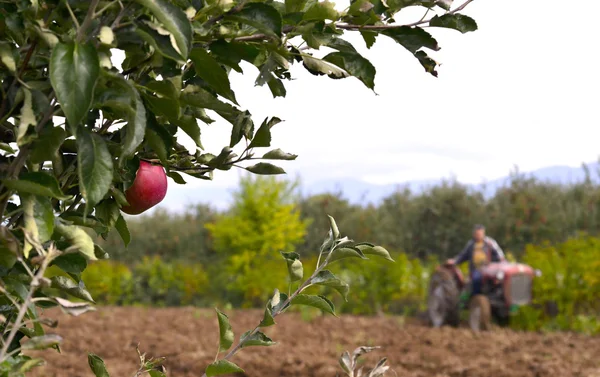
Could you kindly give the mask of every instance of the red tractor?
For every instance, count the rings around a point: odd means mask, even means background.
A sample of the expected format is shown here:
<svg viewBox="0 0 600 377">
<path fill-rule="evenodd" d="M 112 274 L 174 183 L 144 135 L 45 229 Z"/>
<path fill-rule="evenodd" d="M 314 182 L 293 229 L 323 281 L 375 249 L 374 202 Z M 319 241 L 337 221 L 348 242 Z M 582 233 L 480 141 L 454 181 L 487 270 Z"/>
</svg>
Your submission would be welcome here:
<svg viewBox="0 0 600 377">
<path fill-rule="evenodd" d="M 460 310 L 467 307 L 469 311 L 469 325 L 472 330 L 476 331 L 489 329 L 493 319 L 500 325 L 508 324 L 510 314 L 515 312 L 521 306 L 530 304 L 532 299 L 532 285 L 534 277 L 542 275 L 540 271 L 524 264 L 507 262 L 492 262 L 481 269 L 483 277 L 481 290 L 481 294 L 471 295 L 471 287 L 457 266 L 446 264 L 437 267 L 430 280 L 428 303 L 428 316 L 431 324 L 436 328 L 445 325 L 458 326 L 460 321 Z"/>
</svg>

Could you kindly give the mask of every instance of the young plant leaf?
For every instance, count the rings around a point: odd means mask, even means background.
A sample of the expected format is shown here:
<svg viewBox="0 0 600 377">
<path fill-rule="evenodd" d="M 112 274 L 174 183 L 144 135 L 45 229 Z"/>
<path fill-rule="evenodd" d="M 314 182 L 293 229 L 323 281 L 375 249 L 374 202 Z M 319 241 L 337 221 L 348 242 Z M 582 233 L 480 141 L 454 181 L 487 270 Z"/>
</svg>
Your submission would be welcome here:
<svg viewBox="0 0 600 377">
<path fill-rule="evenodd" d="M 331 230 L 334 241 L 336 241 L 338 240 L 340 236 L 340 232 L 336 222 L 334 218 L 332 216 L 328 215 L 328 217 L 330 224 L 330 230 Z"/>
<path fill-rule="evenodd" d="M 319 285 L 329 287 L 336 290 L 341 294 L 345 301 L 347 301 L 347 296 L 349 292 L 349 285 L 341 280 L 331 272 L 328 270 L 321 270 L 315 277 L 311 279 L 311 284 Z"/>
<path fill-rule="evenodd" d="M 98 356 L 92 353 L 88 353 L 88 364 L 93 373 L 94 373 L 95 377 L 110 377 L 105 364 L 103 360 Z"/>
<path fill-rule="evenodd" d="M 219 360 L 211 364 L 206 368 L 205 373 L 207 377 L 218 376 L 226 374 L 241 373 L 245 371 L 235 364 L 227 360 L 223 360 Z"/>
<path fill-rule="evenodd" d="M 292 304 L 304 305 L 314 307 L 326 312 L 335 316 L 335 309 L 333 304 L 330 300 L 323 296 L 319 295 L 311 295 L 299 294 L 292 299 Z"/>
<path fill-rule="evenodd" d="M 92 104 L 95 85 L 100 74 L 100 63 L 97 51 L 93 44 L 59 43 L 54 46 L 50 60 L 49 68 L 50 80 L 57 98 L 72 130 L 74 130 L 80 126 Z"/>
<path fill-rule="evenodd" d="M 227 351 L 232 345 L 234 341 L 234 333 L 231 327 L 228 316 L 217 309 L 216 310 L 218 320 L 220 337 L 219 342 L 219 352 Z"/>
<path fill-rule="evenodd" d="M 244 348 L 252 346 L 271 346 L 277 344 L 262 332 L 258 331 L 250 335 L 250 330 L 242 335 L 242 341 L 241 348 Z"/>
<path fill-rule="evenodd" d="M 357 248 L 344 247 L 335 250 L 328 256 L 327 261 L 328 263 L 332 263 L 339 260 L 348 258 L 352 258 L 369 259 Z"/>
<path fill-rule="evenodd" d="M 254 165 L 246 167 L 245 170 L 255 174 L 262 175 L 273 175 L 286 174 L 285 170 L 277 166 L 267 163 L 260 162 Z"/>
<path fill-rule="evenodd" d="M 394 260 L 386 249 L 380 246 L 359 245 L 355 245 L 355 248 L 359 249 L 363 254 L 368 255 L 373 255 L 381 257 L 389 261 L 394 262 L 396 261 Z"/>
<path fill-rule="evenodd" d="M 42 350 L 57 346 L 62 342 L 62 338 L 58 335 L 54 334 L 47 334 L 49 335 L 44 335 L 31 338 L 27 341 L 22 344 L 21 347 L 22 350 Z"/>
<path fill-rule="evenodd" d="M 270 300 L 265 309 L 263 317 L 259 325 L 259 327 L 268 327 L 276 324 L 272 315 L 272 309 L 271 302 Z"/>
<path fill-rule="evenodd" d="M 55 276 L 50 279 L 51 281 L 51 287 L 62 291 L 69 294 L 74 297 L 84 300 L 88 302 L 94 303 L 93 299 L 89 292 L 84 288 L 67 277 L 63 276 Z"/>
<path fill-rule="evenodd" d="M 96 310 L 94 307 L 87 303 L 83 302 L 72 302 L 68 300 L 58 297 L 53 298 L 59 305 L 64 312 L 72 316 L 78 316 L 87 312 Z"/>
<path fill-rule="evenodd" d="M 300 260 L 299 254 L 294 252 L 281 252 L 281 254 L 286 261 L 287 266 L 290 280 L 290 282 L 295 282 L 303 279 L 303 266 Z"/>
<path fill-rule="evenodd" d="M 280 149 L 276 149 L 266 153 L 266 154 L 262 156 L 262 159 L 281 160 L 295 160 L 298 156 L 298 155 L 286 153 Z"/>
</svg>

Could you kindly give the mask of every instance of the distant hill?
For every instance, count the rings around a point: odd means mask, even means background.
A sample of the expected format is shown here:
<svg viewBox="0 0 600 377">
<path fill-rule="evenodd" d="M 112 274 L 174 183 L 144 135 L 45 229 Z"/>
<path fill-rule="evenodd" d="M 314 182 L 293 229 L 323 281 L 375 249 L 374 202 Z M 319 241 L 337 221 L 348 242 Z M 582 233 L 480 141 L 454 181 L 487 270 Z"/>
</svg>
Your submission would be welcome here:
<svg viewBox="0 0 600 377">
<path fill-rule="evenodd" d="M 373 184 L 352 178 L 343 178 L 315 182 L 302 187 L 302 194 L 307 195 L 341 191 L 348 200 L 353 203 L 377 203 L 400 188 L 408 188 L 412 191 L 417 193 L 427 188 L 441 183 L 443 179 L 437 179 L 403 182 L 395 184 L 379 185 Z M 192 205 L 200 203 L 205 203 L 221 210 L 229 205 L 233 188 L 216 187 L 212 182 L 203 181 L 193 185 L 178 185 L 171 182 L 168 195 L 159 207 L 165 208 L 175 212 L 180 212 Z M 585 171 L 580 167 L 556 166 L 542 168 L 529 172 L 518 172 L 528 177 L 533 177 L 541 181 L 556 183 L 569 184 L 580 182 L 585 179 Z M 490 181 L 485 183 L 485 196 L 493 196 L 497 189 L 509 183 L 510 179 L 508 175 L 502 178 Z M 587 164 L 590 171 L 592 180 L 600 184 L 600 164 L 596 163 Z M 482 189 L 482 184 L 471 184 L 472 189 Z"/>
</svg>

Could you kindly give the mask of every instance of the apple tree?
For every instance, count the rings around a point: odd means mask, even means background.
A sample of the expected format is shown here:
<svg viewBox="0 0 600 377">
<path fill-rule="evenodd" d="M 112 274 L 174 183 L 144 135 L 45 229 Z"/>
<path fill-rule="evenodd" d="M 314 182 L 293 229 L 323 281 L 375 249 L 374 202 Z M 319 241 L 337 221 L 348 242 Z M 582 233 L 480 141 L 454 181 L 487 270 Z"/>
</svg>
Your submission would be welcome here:
<svg viewBox="0 0 600 377">
<path fill-rule="evenodd" d="M 139 214 L 162 200 L 166 189 L 165 174 L 178 183 L 185 183 L 183 176 L 210 180 L 213 173 L 239 168 L 261 175 L 283 174 L 276 160 L 294 160 L 296 155 L 271 146 L 271 129 L 281 121 L 275 116 L 257 121 L 237 99 L 227 74 L 232 70 L 242 73 L 242 63 L 257 67 L 256 90 L 269 90 L 274 97 L 285 97 L 292 64 L 302 64 L 309 73 L 337 79 L 353 77 L 373 91 L 376 69 L 344 36 L 350 32 L 361 36 L 369 49 L 380 38 L 390 38 L 411 53 L 427 73 L 437 76 L 437 63 L 426 52 L 440 48 L 429 30 L 448 27 L 462 33 L 477 30 L 475 21 L 461 12 L 472 0 L 454 6 L 451 0 L 352 0 L 344 10 L 325 0 L 5 0 L 0 2 L 0 212 L 3 220 L 0 229 L 0 307 L 2 339 L 0 351 L 0 374 L 21 375 L 41 362 L 22 355 L 25 349 L 60 348 L 61 337 L 45 332 L 56 323 L 38 315 L 39 308 L 57 306 L 74 316 L 92 310 L 93 300 L 81 279 L 81 272 L 96 259 L 108 258 L 110 250 L 102 250 L 84 228 L 89 228 L 104 238 L 114 228 L 126 244 L 131 240 L 123 213 Z M 333 313 L 333 308 L 327 298 L 303 293 L 314 284 L 328 284 L 345 293 L 347 286 L 324 267 L 342 257 L 364 258 L 369 253 L 391 259 L 386 251 L 370 244 L 358 244 L 340 235 L 333 220 L 315 272 L 303 280 L 300 257 L 291 251 L 282 254 L 296 288 L 289 296 L 278 293 L 271 298 L 259 327 L 244 334 L 238 344 L 205 371 L 209 376 L 239 369 L 228 359 L 246 346 L 273 344 L 259 329 L 274 323 L 274 318 L 293 304 L 312 305 Z M 200 126 L 212 123 L 217 116 L 231 124 L 231 135 L 220 150 L 204 150 Z M 225 314 L 218 312 L 221 335 L 220 352 L 229 349 L 232 340 Z M 423 16 L 406 25 L 395 22 L 399 14 L 408 8 L 423 8 Z M 47 278 L 43 274 L 51 264 L 65 271 L 69 277 Z M 196 143 L 192 151 L 177 141 L 182 132 Z M 100 359 L 90 354 L 90 364 L 96 375 L 102 375 Z M 114 64 L 115 53 L 125 57 L 120 66 Z M 59 291 L 72 296 L 72 301 L 60 297 Z"/>
</svg>

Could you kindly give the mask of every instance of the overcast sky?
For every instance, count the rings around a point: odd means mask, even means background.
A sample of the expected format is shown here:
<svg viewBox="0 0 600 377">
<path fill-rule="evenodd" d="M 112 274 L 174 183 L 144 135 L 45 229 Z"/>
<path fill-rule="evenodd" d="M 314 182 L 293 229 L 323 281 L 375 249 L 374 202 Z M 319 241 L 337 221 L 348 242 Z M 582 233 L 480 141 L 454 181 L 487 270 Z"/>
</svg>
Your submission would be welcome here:
<svg viewBox="0 0 600 377">
<path fill-rule="evenodd" d="M 478 21 L 479 31 L 463 35 L 455 31 L 435 28 L 429 29 L 443 49 L 429 54 L 441 63 L 438 79 L 429 75 L 409 53 L 388 38 L 380 36 L 372 50 L 367 50 L 360 36 L 347 33 L 346 39 L 356 43 L 360 51 L 376 66 L 375 94 L 356 79 L 333 80 L 309 75 L 300 64 L 292 70 L 295 81 L 286 82 L 288 97 L 273 99 L 267 87 L 253 87 L 257 69 L 244 65 L 245 75 L 231 73 L 232 86 L 242 107 L 252 112 L 258 125 L 267 116 L 277 116 L 286 121 L 273 128 L 273 146 L 300 155 L 296 161 L 283 165 L 290 175 L 300 174 L 305 182 L 335 177 L 352 177 L 379 184 L 455 176 L 461 182 L 474 183 L 507 175 L 515 164 L 525 171 L 552 165 L 578 165 L 596 160 L 600 154 L 599 100 L 600 74 L 596 67 L 600 56 L 597 48 L 600 29 L 597 19 L 600 9 L 600 0 L 556 1 L 476 0 L 462 12 Z M 228 143 L 231 126 L 219 119 L 217 123 L 202 127 L 202 140 L 208 151 L 215 153 Z M 213 183 L 190 180 L 193 185 L 233 186 L 240 173 L 216 171 Z M 423 13 L 406 15 L 418 19 Z"/>
</svg>

